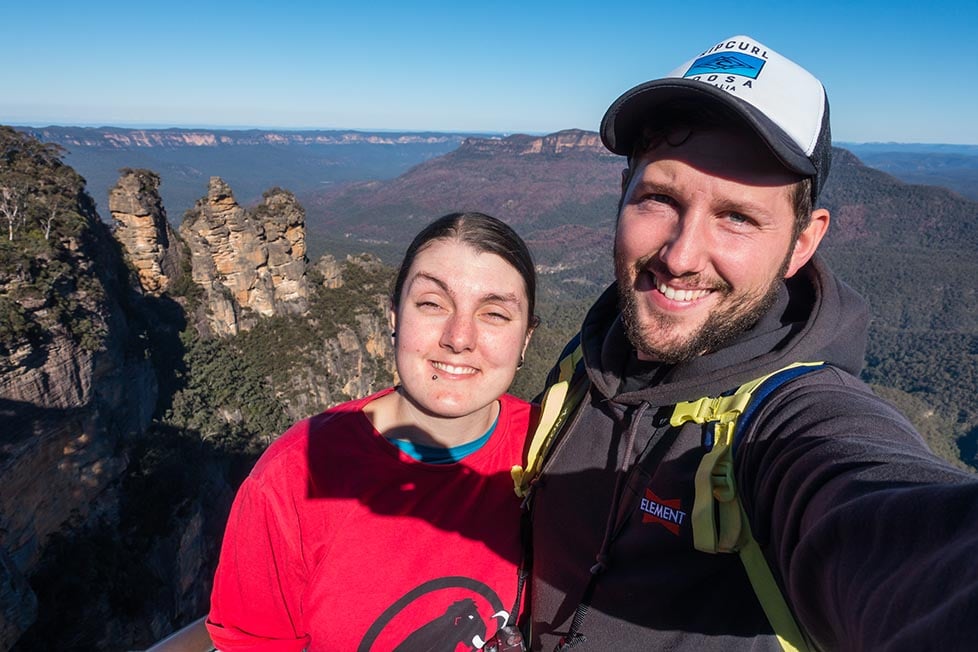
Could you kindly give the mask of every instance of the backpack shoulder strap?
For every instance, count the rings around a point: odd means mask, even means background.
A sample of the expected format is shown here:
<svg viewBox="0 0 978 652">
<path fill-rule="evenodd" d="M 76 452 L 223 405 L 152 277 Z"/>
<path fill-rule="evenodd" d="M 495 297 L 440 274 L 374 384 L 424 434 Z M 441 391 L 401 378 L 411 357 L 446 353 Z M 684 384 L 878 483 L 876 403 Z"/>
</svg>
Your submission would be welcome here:
<svg viewBox="0 0 978 652">
<path fill-rule="evenodd" d="M 561 427 L 583 397 L 587 384 L 587 378 L 583 368 L 583 356 L 580 341 L 580 332 L 566 346 L 557 364 L 548 377 L 547 386 L 540 403 L 539 421 L 528 441 L 526 459 L 523 466 L 515 465 L 511 470 L 515 492 L 521 498 L 526 496 L 532 482 L 541 470 L 543 462 Z"/>
<path fill-rule="evenodd" d="M 738 441 L 738 431 L 743 432 L 756 411 L 773 391 L 789 380 L 823 366 L 824 362 L 803 362 L 789 365 L 779 370 L 743 384 L 732 393 L 677 404 L 670 421 L 675 428 L 689 421 L 701 424 L 709 424 L 706 443 L 710 448 L 701 461 L 695 476 L 695 493 L 692 520 L 694 545 L 698 550 L 711 553 L 738 553 L 765 614 L 784 650 L 803 651 L 813 649 L 797 624 L 782 594 L 762 552 L 751 532 L 747 517 L 737 493 L 734 477 L 734 452 Z"/>
</svg>

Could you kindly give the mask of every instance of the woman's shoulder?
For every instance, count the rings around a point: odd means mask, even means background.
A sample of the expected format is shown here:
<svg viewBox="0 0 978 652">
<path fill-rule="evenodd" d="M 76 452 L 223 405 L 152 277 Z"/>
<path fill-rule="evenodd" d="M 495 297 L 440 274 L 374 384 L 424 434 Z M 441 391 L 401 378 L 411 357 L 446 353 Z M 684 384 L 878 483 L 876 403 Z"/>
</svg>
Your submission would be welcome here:
<svg viewBox="0 0 978 652">
<path fill-rule="evenodd" d="M 293 467 L 297 463 L 301 464 L 308 448 L 308 441 L 313 424 L 321 415 L 304 419 L 292 425 L 283 433 L 272 441 L 261 455 L 250 473 L 250 477 L 255 480 L 261 480 L 271 474 L 275 474 L 278 468 L 285 466 Z"/>
<path fill-rule="evenodd" d="M 326 439 L 335 440 L 337 434 L 354 432 L 363 425 L 363 407 L 372 400 L 390 392 L 390 388 L 366 397 L 350 401 L 336 405 L 320 413 L 297 422 L 271 443 L 260 457 L 251 474 L 255 478 L 275 472 L 279 467 L 286 466 L 294 471 L 308 466 L 310 444 L 314 445 Z"/>
</svg>

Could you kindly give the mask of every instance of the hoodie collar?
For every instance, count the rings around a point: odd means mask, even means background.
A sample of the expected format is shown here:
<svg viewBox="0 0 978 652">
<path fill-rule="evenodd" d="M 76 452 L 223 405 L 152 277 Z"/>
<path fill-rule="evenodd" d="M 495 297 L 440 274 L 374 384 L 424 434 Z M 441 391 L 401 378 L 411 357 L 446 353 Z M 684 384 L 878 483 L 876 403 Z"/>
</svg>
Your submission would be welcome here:
<svg viewBox="0 0 978 652">
<path fill-rule="evenodd" d="M 645 402 L 655 405 L 667 405 L 697 397 L 717 394 L 796 361 L 824 361 L 857 375 L 863 363 L 869 311 L 861 297 L 834 276 L 819 256 L 815 256 L 797 275 L 781 284 L 775 304 L 754 326 L 724 348 L 673 366 L 667 370 L 652 370 L 661 379 L 655 385 L 621 394 L 622 383 L 635 351 L 625 332 L 618 306 L 617 284 L 612 284 L 593 305 L 582 326 L 583 353 L 591 381 L 604 396 L 621 404 L 634 405 Z"/>
</svg>

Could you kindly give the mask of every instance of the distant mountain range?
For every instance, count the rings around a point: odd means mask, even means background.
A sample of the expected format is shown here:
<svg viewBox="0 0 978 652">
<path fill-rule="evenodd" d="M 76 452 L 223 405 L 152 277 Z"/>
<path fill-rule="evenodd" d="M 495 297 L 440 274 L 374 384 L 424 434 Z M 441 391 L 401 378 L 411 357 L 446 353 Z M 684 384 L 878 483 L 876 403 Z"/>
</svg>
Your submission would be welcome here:
<svg viewBox="0 0 978 652">
<path fill-rule="evenodd" d="M 154 170 L 162 179 L 161 192 L 171 223 L 178 226 L 185 211 L 193 207 L 195 201 L 206 194 L 210 177 L 220 176 L 235 188 L 243 204 L 257 204 L 263 191 L 276 185 L 298 193 L 352 181 L 389 178 L 399 175 L 417 163 L 453 150 L 466 138 L 467 134 L 337 131 L 246 131 L 191 129 L 145 129 L 53 127 L 17 129 L 43 142 L 55 143 L 66 149 L 64 160 L 86 178 L 88 188 L 105 218 L 109 190 L 118 181 L 120 168 L 141 168 Z"/>
<path fill-rule="evenodd" d="M 137 129 L 106 127 L 97 128 L 81 127 L 54 127 L 19 129 L 43 141 L 56 142 L 66 147 L 78 147 L 102 149 L 121 149 L 151 147 L 221 147 L 267 145 L 338 145 L 361 144 L 399 145 L 425 143 L 459 142 L 460 136 L 447 133 L 423 132 L 368 132 L 349 130 L 324 131 L 320 130 L 304 131 L 226 130 L 172 128 L 168 129 Z"/>
<path fill-rule="evenodd" d="M 834 144 L 840 147 L 848 149 L 861 157 L 865 154 L 889 152 L 900 153 L 935 154 L 958 155 L 978 157 L 978 145 L 962 144 L 914 143 L 880 142 L 868 142 L 854 143 L 842 141 Z"/>
<path fill-rule="evenodd" d="M 978 201 L 978 145 L 920 144 L 881 143 L 839 143 L 838 145 L 852 152 L 866 165 L 886 172 L 908 183 L 941 186 L 948 188 L 967 198 Z"/>
<path fill-rule="evenodd" d="M 394 178 L 420 163 L 455 150 L 468 138 L 492 139 L 493 135 L 476 133 L 327 131 L 184 129 L 151 129 L 68 127 L 53 126 L 40 128 L 17 128 L 44 142 L 56 143 L 67 149 L 64 160 L 86 178 L 89 191 L 105 217 L 109 189 L 117 182 L 119 168 L 147 168 L 159 174 L 162 181 L 161 192 L 171 222 L 178 226 L 185 212 L 206 193 L 210 176 L 220 176 L 235 189 L 242 204 L 257 204 L 264 190 L 276 185 L 301 195 L 352 182 Z M 909 183 L 943 186 L 978 201 L 978 146 L 883 143 L 840 143 L 867 164 Z"/>
</svg>

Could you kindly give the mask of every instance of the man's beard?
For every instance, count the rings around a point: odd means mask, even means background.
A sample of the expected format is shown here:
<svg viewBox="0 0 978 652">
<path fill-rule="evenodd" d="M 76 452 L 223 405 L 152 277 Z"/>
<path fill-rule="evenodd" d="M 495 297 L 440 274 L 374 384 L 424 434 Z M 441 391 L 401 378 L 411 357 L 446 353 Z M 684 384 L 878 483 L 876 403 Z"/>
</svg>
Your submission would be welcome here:
<svg viewBox="0 0 978 652">
<path fill-rule="evenodd" d="M 790 262 L 790 250 L 778 272 L 764 291 L 744 295 L 730 300 L 734 288 L 720 279 L 712 284 L 713 291 L 722 294 L 721 303 L 710 312 L 702 326 L 690 333 L 664 341 L 656 342 L 656 333 L 668 333 L 683 323 L 681 318 L 654 312 L 644 325 L 640 321 L 632 272 L 636 275 L 647 268 L 649 257 L 639 261 L 633 270 L 627 269 L 615 253 L 616 273 L 621 313 L 627 336 L 635 349 L 649 359 L 671 364 L 681 363 L 703 354 L 719 350 L 755 325 L 776 301 L 779 287 Z M 655 292 L 659 290 L 653 288 L 647 291 Z"/>
</svg>

